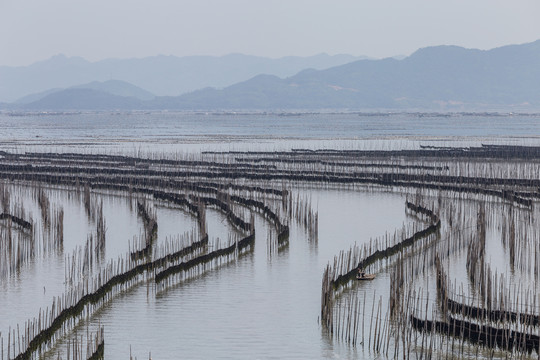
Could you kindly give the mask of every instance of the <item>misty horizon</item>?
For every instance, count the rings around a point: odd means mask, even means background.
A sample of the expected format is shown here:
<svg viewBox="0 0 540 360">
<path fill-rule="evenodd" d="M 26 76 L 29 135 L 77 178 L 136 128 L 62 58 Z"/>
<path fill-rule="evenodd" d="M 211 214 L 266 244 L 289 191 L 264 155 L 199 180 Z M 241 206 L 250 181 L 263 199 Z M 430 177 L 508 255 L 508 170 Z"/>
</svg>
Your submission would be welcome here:
<svg viewBox="0 0 540 360">
<path fill-rule="evenodd" d="M 39 63 L 48 61 L 55 58 L 80 59 L 90 63 L 97 63 L 105 61 L 126 60 L 139 60 L 151 58 L 202 58 L 204 57 L 217 59 L 236 56 L 242 56 L 265 59 L 276 60 L 291 58 L 311 58 L 319 56 L 327 56 L 331 57 L 348 56 L 352 58 L 371 60 L 379 60 L 391 58 L 400 60 L 410 56 L 419 50 L 427 48 L 444 46 L 459 47 L 466 49 L 473 50 L 487 51 L 507 46 L 518 45 L 522 45 L 540 40 L 540 37 L 528 41 L 516 43 L 506 43 L 491 47 L 479 48 L 481 47 L 468 47 L 457 44 L 445 43 L 428 45 L 416 48 L 407 53 L 397 53 L 393 55 L 379 57 L 368 54 L 355 54 L 351 52 L 347 53 L 331 53 L 322 51 L 310 54 L 298 55 L 292 54 L 276 56 L 268 56 L 256 54 L 239 52 L 232 52 L 220 54 L 202 53 L 184 55 L 180 55 L 160 53 L 135 56 L 127 56 L 123 57 L 117 56 L 107 56 L 99 58 L 87 57 L 80 55 L 61 52 L 23 64 L 0 64 L 0 67 L 27 67 Z"/>
<path fill-rule="evenodd" d="M 159 57 L 125 60 L 113 60 L 91 63 L 78 58 L 59 57 L 25 68 L 0 68 L 0 102 L 17 101 L 12 105 L 3 105 L 4 109 L 76 110 L 135 109 L 204 110 L 235 109 L 239 110 L 252 109 L 389 109 L 490 110 L 501 109 L 538 111 L 538 62 L 540 58 L 540 40 L 528 44 L 506 46 L 484 51 L 453 46 L 441 46 L 424 48 L 403 59 L 364 60 L 348 56 L 320 56 L 301 58 L 290 57 L 275 60 L 241 55 L 226 57 L 167 58 Z"/>
<path fill-rule="evenodd" d="M 242 0 L 223 2 L 208 0 L 195 3 L 186 3 L 163 0 L 149 4 L 142 2 L 108 2 L 101 0 L 88 3 L 75 3 L 64 0 L 18 2 L 9 0 L 0 3 L 0 65 L 18 66 L 31 64 L 60 53 L 93 61 L 108 58 L 141 58 L 160 54 L 180 57 L 197 55 L 216 56 L 238 53 L 273 58 L 288 56 L 310 56 L 321 53 L 367 56 L 379 59 L 410 54 L 420 48 L 445 44 L 485 50 L 509 44 L 521 44 L 539 39 L 540 27 L 535 15 L 540 13 L 540 2 L 521 0 L 510 3 L 479 0 L 473 4 L 462 0 L 455 2 L 434 4 L 426 0 L 415 0 L 405 3 L 397 2 L 371 3 L 347 0 L 336 3 L 317 0 L 306 3 L 302 1 L 278 1 L 264 3 Z"/>
<path fill-rule="evenodd" d="M 49 61 L 55 59 L 79 59 L 89 63 L 97 63 L 107 61 L 136 60 L 140 60 L 152 58 L 176 58 L 180 59 L 199 58 L 213 58 L 218 59 L 230 57 L 239 56 L 272 60 L 281 60 L 289 58 L 298 58 L 302 59 L 322 56 L 333 57 L 338 57 L 342 56 L 365 60 L 381 60 L 390 58 L 400 60 L 409 57 L 418 51 L 426 48 L 439 47 L 457 47 L 469 50 L 487 51 L 514 45 L 522 45 L 539 41 L 540 37 L 531 41 L 516 43 L 509 43 L 489 48 L 483 48 L 467 47 L 455 44 L 436 44 L 417 48 L 406 54 L 402 53 L 383 57 L 376 57 L 368 54 L 336 53 L 330 53 L 323 51 L 307 55 L 295 55 L 269 56 L 238 52 L 233 52 L 216 55 L 212 54 L 198 54 L 182 55 L 166 54 L 160 53 L 141 56 L 127 57 L 105 57 L 96 59 L 92 59 L 79 55 L 72 55 L 61 52 L 51 55 L 45 58 L 36 60 L 28 64 L 14 65 L 4 65 L 0 64 L 0 67 L 8 67 L 12 68 L 19 67 L 27 67 L 35 64 Z"/>
</svg>

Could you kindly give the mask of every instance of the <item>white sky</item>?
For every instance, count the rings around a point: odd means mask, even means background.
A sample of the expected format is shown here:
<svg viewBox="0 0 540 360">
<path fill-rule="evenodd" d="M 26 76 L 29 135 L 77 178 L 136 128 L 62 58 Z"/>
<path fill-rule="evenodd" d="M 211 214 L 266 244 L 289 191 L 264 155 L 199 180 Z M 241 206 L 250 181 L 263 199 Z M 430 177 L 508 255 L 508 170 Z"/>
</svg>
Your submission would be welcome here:
<svg viewBox="0 0 540 360">
<path fill-rule="evenodd" d="M 530 42 L 540 38 L 540 0 L 189 0 L 0 0 L 0 65 L 26 65 L 60 53 L 70 56 L 79 56 L 92 61 L 113 57 L 118 58 L 142 57 L 157 55 L 223 55 L 231 53 L 242 53 L 276 58 L 290 55 L 307 56 L 319 53 L 365 55 L 379 58 L 397 55 L 408 55 L 419 48 L 432 45 L 450 44 L 473 48 L 487 49 L 504 45 Z"/>
</svg>

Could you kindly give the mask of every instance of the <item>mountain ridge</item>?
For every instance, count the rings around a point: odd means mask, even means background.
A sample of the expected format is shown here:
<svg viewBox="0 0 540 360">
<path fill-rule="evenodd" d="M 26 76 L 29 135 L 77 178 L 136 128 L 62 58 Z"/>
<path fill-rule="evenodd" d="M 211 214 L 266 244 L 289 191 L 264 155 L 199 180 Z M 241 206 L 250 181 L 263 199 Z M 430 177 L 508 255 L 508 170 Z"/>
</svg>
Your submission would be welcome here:
<svg viewBox="0 0 540 360">
<path fill-rule="evenodd" d="M 114 79 L 127 82 L 159 96 L 174 96 L 208 87 L 222 88 L 248 79 L 262 73 L 268 73 L 283 77 L 290 76 L 306 68 L 312 67 L 320 69 L 342 64 L 362 58 L 349 55 L 334 55 L 320 54 L 309 57 L 286 57 L 275 59 L 239 54 L 230 54 L 223 56 L 192 56 L 180 57 L 159 55 L 150 57 L 125 59 L 107 59 L 91 62 L 79 57 L 68 57 L 64 55 L 57 55 L 45 60 L 26 66 L 18 67 L 0 66 L 0 102 L 11 102 L 28 95 L 42 92 L 55 88 L 67 88 L 96 81 L 104 81 Z"/>
<path fill-rule="evenodd" d="M 78 85 L 67 88 L 56 88 L 37 93 L 32 94 L 22 97 L 13 103 L 22 106 L 33 103 L 45 98 L 50 95 L 72 89 L 90 89 L 114 95 L 126 97 L 133 97 L 137 99 L 145 101 L 154 99 L 155 95 L 145 90 L 126 82 L 119 80 L 109 80 L 101 82 L 96 81 L 85 84 Z"/>
<path fill-rule="evenodd" d="M 94 110 L 99 111 L 115 109 L 120 110 L 130 110 L 136 108 L 141 108 L 142 103 L 138 98 L 115 95 L 103 91 L 86 88 L 68 88 L 48 95 L 38 100 L 28 104 L 24 104 L 17 109 L 30 110 Z"/>
<path fill-rule="evenodd" d="M 115 108 L 113 101 L 106 102 L 112 109 L 134 106 L 129 109 L 154 110 L 318 110 L 326 109 L 341 110 L 430 110 L 441 111 L 498 110 L 511 111 L 515 109 L 538 111 L 540 107 L 540 40 L 531 43 L 506 46 L 489 50 L 467 49 L 456 46 L 438 46 L 420 49 L 402 60 L 390 58 L 378 60 L 364 59 L 321 70 L 306 69 L 288 77 L 261 74 L 220 89 L 207 87 L 178 96 L 158 96 L 151 100 L 130 101 L 117 99 L 119 105 Z M 60 104 L 56 100 L 49 104 L 42 102 L 38 105 L 52 109 Z M 63 109 L 71 109 L 67 98 Z M 76 103 L 79 108 L 85 103 L 77 99 Z M 75 94 L 65 94 L 72 99 Z M 101 99 L 94 94 L 92 99 Z M 88 103 L 89 109 L 93 109 L 92 104 Z"/>
</svg>

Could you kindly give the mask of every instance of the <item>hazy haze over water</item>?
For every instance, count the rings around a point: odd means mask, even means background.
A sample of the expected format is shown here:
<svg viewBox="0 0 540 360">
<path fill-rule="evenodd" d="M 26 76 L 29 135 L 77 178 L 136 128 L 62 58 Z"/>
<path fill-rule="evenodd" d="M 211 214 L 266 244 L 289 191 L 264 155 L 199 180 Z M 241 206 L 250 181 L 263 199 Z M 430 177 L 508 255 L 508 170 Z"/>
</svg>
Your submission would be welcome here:
<svg viewBox="0 0 540 360">
<path fill-rule="evenodd" d="M 126 0 L 81 2 L 62 0 L 41 1 L 35 0 L 2 0 L 0 6 L 0 65 L 26 65 L 61 53 L 71 56 L 80 56 L 92 61 L 113 57 L 122 58 L 151 56 L 160 54 L 180 56 L 193 55 L 222 55 L 232 53 L 242 53 L 271 57 L 295 55 L 306 56 L 324 52 L 331 54 L 346 53 L 380 58 L 398 55 L 407 55 L 421 47 L 445 44 L 484 49 L 510 44 L 530 42 L 540 38 L 540 23 L 536 18 L 540 10 L 540 4 L 537 0 L 495 1 L 490 0 L 439 2 L 420 0 L 403 1 L 393 0 L 381 2 L 350 0 L 335 2 L 323 0 L 279 0 L 267 2 L 249 0 L 205 0 L 196 2 L 161 0 L 151 2 Z"/>
</svg>

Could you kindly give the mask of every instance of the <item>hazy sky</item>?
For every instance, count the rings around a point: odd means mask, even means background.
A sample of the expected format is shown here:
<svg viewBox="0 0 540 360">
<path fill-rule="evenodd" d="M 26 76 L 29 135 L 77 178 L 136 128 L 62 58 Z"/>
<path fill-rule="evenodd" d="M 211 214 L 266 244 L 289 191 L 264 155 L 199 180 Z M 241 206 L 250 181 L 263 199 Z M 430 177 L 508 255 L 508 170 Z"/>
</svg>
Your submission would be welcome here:
<svg viewBox="0 0 540 360">
<path fill-rule="evenodd" d="M 271 57 L 293 55 L 306 56 L 318 53 L 364 55 L 380 58 L 397 55 L 407 55 L 419 48 L 431 45 L 450 44 L 473 48 L 487 49 L 508 44 L 530 42 L 540 38 L 540 0 L 263 0 L 0 0 L 0 65 L 26 65 L 60 53 L 70 56 L 80 56 L 92 61 L 113 57 L 122 58 L 158 55 L 221 55 L 239 53 Z"/>
</svg>

